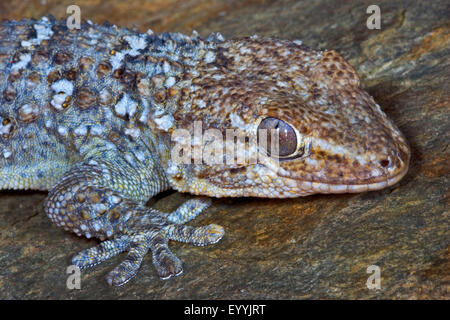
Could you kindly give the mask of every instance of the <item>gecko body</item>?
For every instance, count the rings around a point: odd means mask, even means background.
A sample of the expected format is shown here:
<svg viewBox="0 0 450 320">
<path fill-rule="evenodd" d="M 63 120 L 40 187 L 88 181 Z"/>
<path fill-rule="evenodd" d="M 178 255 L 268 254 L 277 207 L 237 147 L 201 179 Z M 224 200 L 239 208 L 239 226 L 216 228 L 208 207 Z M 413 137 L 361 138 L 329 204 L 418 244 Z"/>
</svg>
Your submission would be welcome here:
<svg viewBox="0 0 450 320">
<path fill-rule="evenodd" d="M 219 33 L 204 39 L 195 34 L 188 36 L 176 33 L 144 34 L 113 26 L 84 22 L 79 30 L 69 30 L 63 21 L 45 17 L 39 20 L 3 22 L 0 29 L 0 189 L 30 189 L 50 191 L 45 202 L 45 212 L 56 225 L 80 236 L 99 238 L 103 241 L 96 247 L 82 251 L 73 258 L 72 263 L 81 268 L 92 266 L 122 252 L 128 255 L 107 277 L 108 284 L 122 285 L 135 276 L 146 254 L 150 253 L 159 276 L 164 279 L 182 273 L 182 263 L 168 248 L 169 240 L 205 245 L 215 243 L 225 234 L 223 228 L 214 224 L 195 228 L 185 224 L 210 205 L 207 197 L 192 198 L 172 213 L 159 212 L 144 205 L 151 197 L 169 188 L 201 196 L 224 197 L 248 196 L 281 198 L 304 196 L 316 193 L 340 193 L 376 190 L 395 184 L 405 175 L 409 164 L 410 150 L 402 134 L 386 116 L 370 95 L 360 88 L 359 79 L 352 67 L 335 51 L 315 51 L 293 41 L 252 37 L 225 41 Z M 256 137 L 260 129 L 277 130 L 279 150 L 244 147 L 247 154 L 259 156 L 256 163 L 233 163 L 177 162 L 173 160 L 174 134 L 179 128 L 194 135 L 194 121 L 201 121 L 203 131 L 214 128 L 225 135 L 225 129 L 239 130 L 251 138 Z"/>
</svg>

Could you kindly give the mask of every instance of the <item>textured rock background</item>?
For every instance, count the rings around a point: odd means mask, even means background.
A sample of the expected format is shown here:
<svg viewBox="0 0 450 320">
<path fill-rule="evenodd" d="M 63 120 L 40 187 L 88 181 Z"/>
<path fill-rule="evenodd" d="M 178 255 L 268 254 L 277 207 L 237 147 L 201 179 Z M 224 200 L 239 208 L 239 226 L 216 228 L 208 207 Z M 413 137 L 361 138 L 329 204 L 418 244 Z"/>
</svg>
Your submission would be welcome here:
<svg viewBox="0 0 450 320">
<path fill-rule="evenodd" d="M 83 18 L 100 23 L 106 20 L 121 26 L 135 27 L 144 32 L 150 27 L 155 31 L 179 31 L 191 34 L 193 27 L 203 36 L 218 30 L 228 38 L 254 34 L 302 40 L 305 45 L 319 49 L 334 48 L 353 64 L 361 77 L 363 85 L 405 134 L 412 147 L 412 159 L 410 171 L 400 183 L 386 190 L 362 194 L 327 196 L 319 195 L 289 200 L 243 199 L 215 199 L 210 210 L 191 224 L 199 225 L 213 222 L 224 226 L 227 232 L 223 240 L 216 245 L 203 248 L 174 243 L 171 247 L 184 263 L 184 275 L 167 281 L 159 280 L 148 256 L 137 277 L 123 288 L 109 288 L 103 278 L 122 256 L 82 273 L 82 290 L 67 290 L 65 271 L 73 254 L 96 243 L 75 236 L 56 228 L 44 214 L 42 202 L 46 194 L 34 192 L 0 192 L 0 298 L 61 298 L 68 299 L 145 298 L 160 299 L 273 298 L 277 299 L 338 298 L 386 299 L 450 298 L 449 168 L 450 96 L 449 1 L 405 1 L 377 0 L 382 16 L 381 30 L 369 30 L 366 26 L 366 9 L 373 1 L 341 1 L 187 0 L 121 1 L 79 0 Z M 0 2 L 0 19 L 38 18 L 49 13 L 58 18 L 65 17 L 66 7 L 75 1 L 12 0 Z M 175 208 L 188 196 L 171 192 L 159 197 L 154 206 L 167 210 Z M 381 267 L 381 290 L 368 290 L 366 269 L 370 264 Z"/>
</svg>

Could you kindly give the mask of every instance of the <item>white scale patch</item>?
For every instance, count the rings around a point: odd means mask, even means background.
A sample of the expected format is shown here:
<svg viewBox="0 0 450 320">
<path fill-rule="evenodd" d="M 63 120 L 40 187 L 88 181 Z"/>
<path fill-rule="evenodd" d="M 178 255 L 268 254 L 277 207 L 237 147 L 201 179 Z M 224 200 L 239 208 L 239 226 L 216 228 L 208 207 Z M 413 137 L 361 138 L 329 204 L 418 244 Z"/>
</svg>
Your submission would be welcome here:
<svg viewBox="0 0 450 320">
<path fill-rule="evenodd" d="M 173 87 L 171 86 L 175 85 L 176 81 L 174 77 L 171 76 L 170 78 L 169 76 L 165 82 L 165 87 L 168 88 Z"/>
<path fill-rule="evenodd" d="M 30 114 L 34 111 L 33 107 L 29 104 L 26 104 L 24 105 L 19 109 L 21 113 L 26 114 L 24 115 L 28 115 Z"/>
<path fill-rule="evenodd" d="M 131 36 L 127 36 L 123 38 L 130 44 L 130 49 L 119 52 L 116 52 L 110 59 L 111 64 L 113 69 L 114 70 L 118 69 L 122 64 L 123 59 L 127 53 L 128 54 L 133 57 L 140 54 L 139 50 L 143 49 L 147 46 L 147 42 L 144 37 L 140 36 L 133 35 Z"/>
<path fill-rule="evenodd" d="M 164 114 L 164 110 L 159 110 L 155 111 L 153 120 L 157 125 L 160 129 L 167 132 L 173 125 L 174 121 L 174 117 L 170 114 Z"/>
<path fill-rule="evenodd" d="M 173 125 L 174 119 L 175 118 L 171 115 L 165 115 L 159 118 L 155 118 L 154 121 L 160 129 L 167 132 Z"/>
<path fill-rule="evenodd" d="M 225 76 L 218 74 L 214 74 L 212 77 L 212 79 L 216 80 L 218 80 L 216 81 L 221 80 L 225 78 Z"/>
<path fill-rule="evenodd" d="M 12 154 L 11 150 L 8 148 L 4 148 L 2 154 L 3 152 L 3 157 L 6 159 L 8 159 Z"/>
<path fill-rule="evenodd" d="M 116 150 L 117 148 L 115 144 L 111 142 L 105 142 L 105 146 L 107 149 L 108 150 Z"/>
<path fill-rule="evenodd" d="M 138 160 L 142 162 L 143 161 L 145 160 L 145 154 L 143 152 L 139 151 L 133 151 L 134 154 Z"/>
<path fill-rule="evenodd" d="M 137 105 L 137 103 L 133 100 L 126 94 L 124 94 L 122 98 L 115 106 L 115 111 L 118 115 L 123 116 L 127 115 L 127 113 L 129 117 L 132 117 L 136 111 Z"/>
<path fill-rule="evenodd" d="M 220 33 L 218 33 L 220 32 L 216 33 L 216 39 L 221 42 L 224 42 L 225 40 L 224 36 Z"/>
<path fill-rule="evenodd" d="M 206 107 L 206 104 L 204 100 L 197 100 L 196 103 L 197 106 L 202 109 Z"/>
<path fill-rule="evenodd" d="M 292 54 L 289 50 L 286 49 L 281 52 L 281 56 L 286 57 Z"/>
<path fill-rule="evenodd" d="M 118 69 L 122 65 L 122 61 L 126 53 L 127 52 L 116 52 L 110 59 L 111 64 L 113 69 L 114 70 Z"/>
<path fill-rule="evenodd" d="M 67 94 L 68 95 L 72 95 L 73 91 L 73 84 L 69 81 L 65 79 L 63 79 L 53 83 L 53 85 L 51 87 L 53 91 L 58 92 L 63 92 Z"/>
<path fill-rule="evenodd" d="M 67 132 L 67 128 L 60 126 L 57 130 L 59 134 L 63 136 L 67 135 L 68 131 Z"/>
<path fill-rule="evenodd" d="M 3 118 L 0 117 L 0 134 L 4 135 L 8 135 L 11 131 L 12 127 L 12 123 L 11 122 L 5 125 L 2 124 Z"/>
<path fill-rule="evenodd" d="M 40 45 L 40 43 L 44 40 L 48 40 L 53 35 L 53 31 L 51 29 L 50 23 L 46 17 L 44 17 L 40 20 L 41 21 L 33 26 L 37 34 L 37 36 L 35 39 L 25 40 L 20 43 L 24 47 L 29 47 L 33 45 Z"/>
<path fill-rule="evenodd" d="M 195 30 L 193 30 L 191 34 L 191 38 L 193 39 L 197 39 L 199 37 L 199 33 Z"/>
<path fill-rule="evenodd" d="M 11 72 L 16 72 L 20 70 L 25 68 L 31 60 L 32 59 L 31 54 L 27 53 L 28 54 L 24 54 L 19 57 L 20 60 L 11 66 Z"/>
<path fill-rule="evenodd" d="M 369 162 L 369 161 L 373 161 L 374 159 L 372 155 L 368 156 L 368 155 L 365 156 L 354 154 L 350 152 L 345 148 L 341 146 L 336 145 L 332 145 L 326 141 L 321 139 L 315 139 L 315 144 L 323 150 L 327 152 L 329 152 L 333 154 L 337 154 L 341 156 L 345 155 L 352 159 L 356 160 L 363 166 Z"/>
<path fill-rule="evenodd" d="M 88 130 L 86 126 L 79 126 L 81 127 L 77 127 L 74 131 L 75 136 L 76 135 L 83 136 L 87 135 Z"/>
<path fill-rule="evenodd" d="M 247 54 L 251 54 L 252 51 L 248 48 L 246 47 L 241 47 L 240 49 L 240 53 L 244 55 Z"/>
<path fill-rule="evenodd" d="M 179 170 L 178 171 L 178 166 L 176 164 L 172 163 L 173 162 L 169 160 L 167 170 L 166 168 L 166 173 L 173 176 L 178 174 Z"/>
<path fill-rule="evenodd" d="M 124 131 L 125 134 L 130 136 L 135 139 L 138 139 L 140 136 L 140 130 L 137 128 L 126 128 Z"/>
<path fill-rule="evenodd" d="M 287 83 L 279 80 L 277 82 L 277 86 L 282 88 L 286 88 L 288 85 Z"/>
<path fill-rule="evenodd" d="M 134 167 L 136 167 L 136 163 L 132 155 L 128 153 L 126 153 L 124 157 L 127 162 Z"/>
<path fill-rule="evenodd" d="M 214 53 L 211 51 L 209 51 L 205 54 L 204 59 L 205 63 L 210 63 L 214 62 L 216 57 Z"/>
<path fill-rule="evenodd" d="M 51 101 L 51 105 L 58 110 L 62 110 L 62 105 L 67 97 L 67 96 L 71 96 L 73 92 L 73 84 L 69 81 L 65 79 L 62 79 L 52 84 L 51 89 L 57 93 L 53 96 Z"/>
<path fill-rule="evenodd" d="M 125 39 L 130 45 L 131 49 L 130 48 L 129 54 L 132 56 L 136 56 L 140 54 L 139 51 L 145 48 L 147 44 L 146 40 L 143 37 L 134 35 L 132 36 L 126 36 Z"/>
<path fill-rule="evenodd" d="M 105 129 L 101 126 L 99 125 L 95 125 L 90 128 L 90 131 L 93 136 L 94 135 L 101 136 L 103 134 L 104 130 Z"/>
<path fill-rule="evenodd" d="M 171 68 L 169 63 L 166 61 L 165 60 L 162 68 L 164 73 L 167 74 L 169 73 Z"/>
<path fill-rule="evenodd" d="M 97 212 L 103 212 L 107 210 L 107 206 L 106 208 L 105 204 L 101 203 L 98 203 L 93 205 L 93 210 Z"/>
</svg>

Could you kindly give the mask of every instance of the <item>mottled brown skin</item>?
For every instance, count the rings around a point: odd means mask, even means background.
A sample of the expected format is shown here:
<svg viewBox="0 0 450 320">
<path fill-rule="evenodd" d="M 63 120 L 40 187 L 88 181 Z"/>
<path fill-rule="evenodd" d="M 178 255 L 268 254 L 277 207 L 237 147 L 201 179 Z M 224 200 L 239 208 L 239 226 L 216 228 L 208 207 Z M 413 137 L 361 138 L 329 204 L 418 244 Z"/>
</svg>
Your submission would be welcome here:
<svg viewBox="0 0 450 320">
<path fill-rule="evenodd" d="M 192 119 L 202 119 L 204 128 L 240 128 L 229 120 L 233 113 L 243 120 L 244 126 L 256 128 L 261 119 L 271 117 L 280 119 L 296 128 L 299 135 L 310 142 L 310 151 L 299 158 L 279 162 L 282 169 L 276 173 L 280 179 L 290 179 L 293 186 L 284 196 L 299 196 L 318 192 L 325 193 L 356 192 L 379 189 L 397 182 L 407 171 L 410 153 L 406 139 L 386 116 L 370 95 L 361 88 L 359 79 L 353 68 L 337 53 L 333 50 L 320 53 L 289 41 L 245 38 L 238 41 L 230 41 L 218 46 L 216 62 L 210 64 L 202 63 L 196 68 L 201 75 L 191 82 L 200 88 L 192 94 L 193 103 L 188 115 L 181 111 L 176 114 L 177 126 L 188 127 Z M 227 189 L 239 190 L 232 195 L 260 196 L 260 190 L 271 187 L 263 182 L 246 187 L 242 180 L 255 166 L 245 166 L 236 171 L 236 166 L 224 166 L 219 169 L 207 167 L 184 171 L 186 176 L 197 175 L 199 184 L 204 186 L 196 193 L 227 197 Z M 196 105 L 197 100 L 206 102 L 207 108 L 201 108 Z M 179 187 L 183 191 L 192 191 L 189 186 Z M 279 197 L 277 192 L 263 195 Z M 262 170 L 260 174 L 270 176 Z M 254 129 L 246 133 L 254 134 Z"/>
</svg>

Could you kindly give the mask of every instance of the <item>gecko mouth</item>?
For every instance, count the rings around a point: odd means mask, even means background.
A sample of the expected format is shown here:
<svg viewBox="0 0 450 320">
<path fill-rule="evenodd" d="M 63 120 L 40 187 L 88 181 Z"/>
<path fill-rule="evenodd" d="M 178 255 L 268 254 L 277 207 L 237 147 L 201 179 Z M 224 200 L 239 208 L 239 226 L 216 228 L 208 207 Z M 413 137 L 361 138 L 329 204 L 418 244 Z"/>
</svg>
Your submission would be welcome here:
<svg viewBox="0 0 450 320">
<path fill-rule="evenodd" d="M 407 171 L 407 166 L 405 169 L 393 176 L 384 178 L 378 182 L 369 183 L 353 184 L 335 184 L 319 182 L 315 182 L 297 181 L 301 190 L 304 191 L 314 193 L 358 193 L 362 192 L 379 190 L 393 185 L 399 182 L 405 175 Z"/>
<path fill-rule="evenodd" d="M 355 193 L 378 190 L 391 186 L 399 182 L 406 174 L 408 170 L 410 161 L 410 150 L 408 144 L 404 141 L 399 141 L 393 149 L 383 157 L 379 153 L 376 161 L 375 158 L 369 165 L 372 169 L 370 173 L 356 172 L 348 175 L 354 178 L 347 178 L 344 176 L 341 180 L 334 177 L 331 179 L 323 178 L 315 179 L 314 175 L 310 181 L 306 181 L 293 177 L 291 177 L 297 184 L 301 193 L 307 193 L 311 194 L 316 193 Z"/>
<path fill-rule="evenodd" d="M 385 174 L 374 177 L 358 182 L 353 183 L 353 182 L 338 184 L 340 183 L 334 183 L 315 181 L 303 181 L 295 179 L 300 189 L 305 192 L 316 193 L 355 193 L 378 190 L 391 186 L 399 182 L 407 173 L 409 166 L 409 157 L 405 157 L 407 158 L 396 168 L 395 172 L 390 173 L 386 172 Z"/>
<path fill-rule="evenodd" d="M 204 188 L 194 191 L 190 190 L 191 193 L 211 196 L 214 197 L 249 197 L 282 198 L 289 198 L 302 196 L 306 196 L 319 193 L 324 194 L 355 193 L 378 190 L 394 185 L 404 177 L 408 169 L 408 165 L 404 165 L 399 172 L 394 175 L 379 176 L 376 182 L 364 183 L 358 183 L 338 184 L 314 181 L 307 181 L 290 177 L 281 177 L 284 181 L 279 184 L 278 187 L 263 185 L 254 185 L 245 187 L 239 186 L 218 186 L 211 181 L 206 185 L 198 185 Z"/>
</svg>

